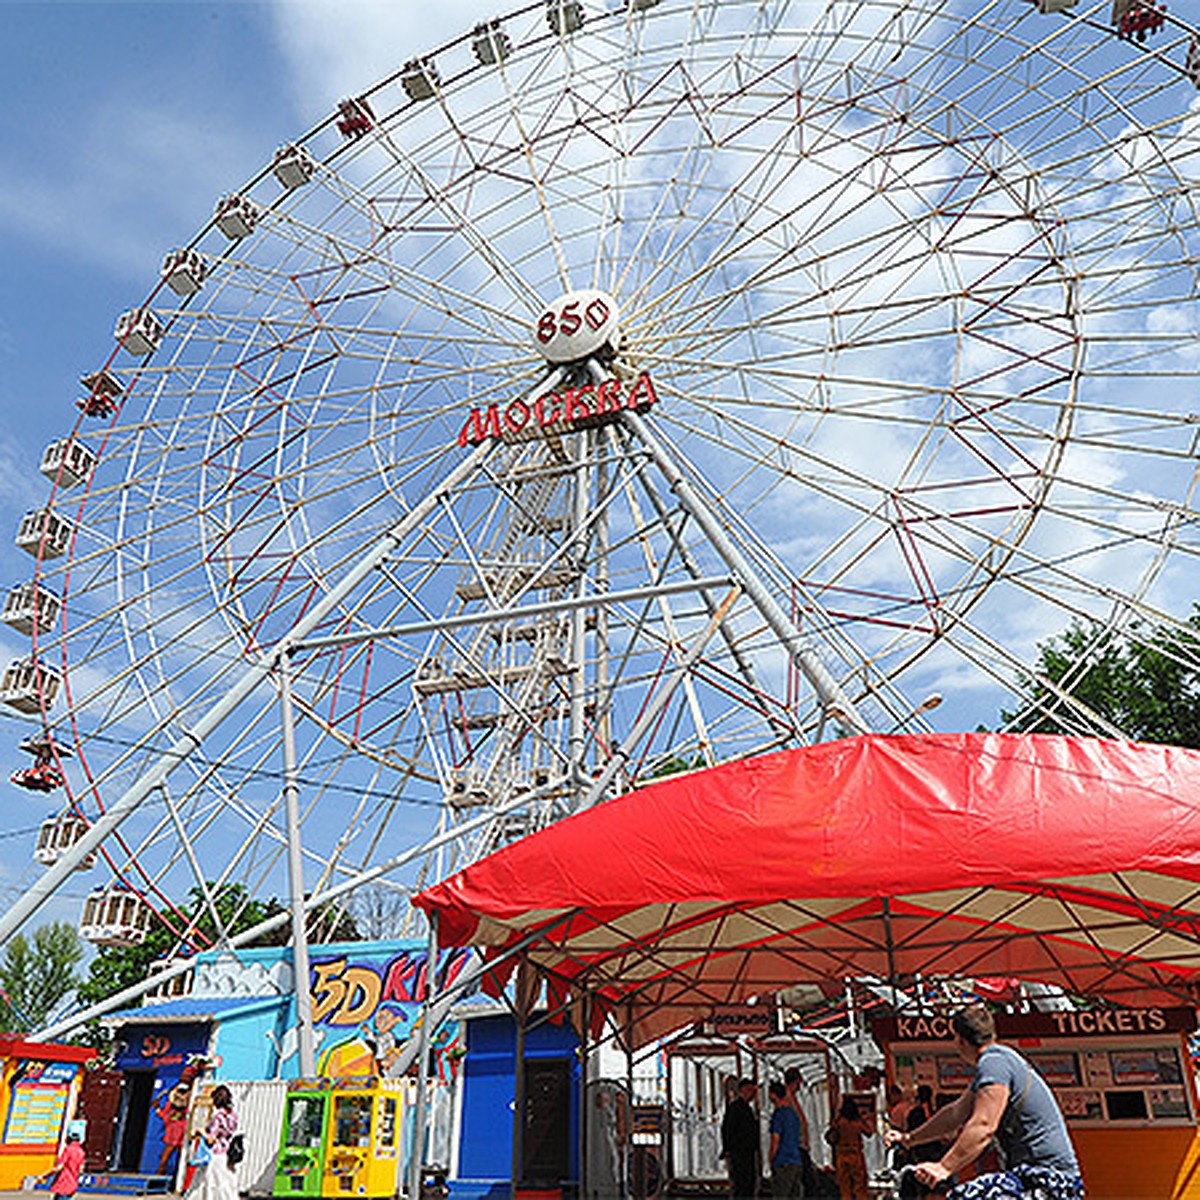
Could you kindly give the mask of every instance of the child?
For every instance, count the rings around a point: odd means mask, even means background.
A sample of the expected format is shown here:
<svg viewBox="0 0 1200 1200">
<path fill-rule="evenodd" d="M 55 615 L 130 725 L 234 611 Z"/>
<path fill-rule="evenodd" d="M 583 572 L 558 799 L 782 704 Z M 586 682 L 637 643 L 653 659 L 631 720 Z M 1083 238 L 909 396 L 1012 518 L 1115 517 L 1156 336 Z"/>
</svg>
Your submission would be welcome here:
<svg viewBox="0 0 1200 1200">
<path fill-rule="evenodd" d="M 85 1157 L 79 1134 L 75 1132 L 70 1132 L 66 1143 L 60 1150 L 54 1170 L 46 1173 L 40 1178 L 44 1180 L 54 1176 L 50 1190 L 53 1195 L 69 1200 L 77 1191 Z"/>
</svg>

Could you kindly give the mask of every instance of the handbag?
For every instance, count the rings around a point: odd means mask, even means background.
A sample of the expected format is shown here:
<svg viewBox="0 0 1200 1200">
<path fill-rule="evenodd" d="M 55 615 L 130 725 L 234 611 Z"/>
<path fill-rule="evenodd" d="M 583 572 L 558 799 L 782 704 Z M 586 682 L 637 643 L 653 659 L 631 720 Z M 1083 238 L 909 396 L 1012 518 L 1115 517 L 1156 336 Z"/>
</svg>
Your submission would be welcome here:
<svg viewBox="0 0 1200 1200">
<path fill-rule="evenodd" d="M 211 1159 L 211 1150 L 203 1136 L 199 1136 L 197 1139 L 189 1160 L 190 1165 L 196 1167 L 207 1165 Z"/>
<path fill-rule="evenodd" d="M 229 1144 L 226 1157 L 227 1162 L 230 1167 L 234 1167 L 241 1163 L 245 1156 L 245 1148 L 243 1134 L 239 1133 L 235 1133 L 232 1137 Z"/>
</svg>

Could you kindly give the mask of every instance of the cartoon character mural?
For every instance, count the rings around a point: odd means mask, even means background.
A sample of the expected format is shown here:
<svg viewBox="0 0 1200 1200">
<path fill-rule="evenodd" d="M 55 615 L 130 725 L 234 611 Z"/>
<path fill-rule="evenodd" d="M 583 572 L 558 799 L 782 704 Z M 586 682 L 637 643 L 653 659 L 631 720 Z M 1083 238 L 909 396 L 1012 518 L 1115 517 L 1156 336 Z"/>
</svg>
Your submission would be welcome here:
<svg viewBox="0 0 1200 1200">
<path fill-rule="evenodd" d="M 316 1064 L 319 1075 L 332 1078 L 359 1075 L 396 1076 L 402 1045 L 413 1035 L 419 1023 L 428 983 L 428 955 L 422 951 L 403 951 L 380 966 L 365 957 L 352 960 L 348 954 L 312 961 L 311 999 L 314 1025 L 318 1027 L 322 1048 Z M 444 1026 L 435 1036 L 433 1046 L 439 1077 L 445 1078 L 454 1071 L 463 1051 L 457 1028 Z M 467 951 L 456 951 L 443 957 L 439 966 L 440 990 L 454 981 L 467 962 Z"/>
</svg>

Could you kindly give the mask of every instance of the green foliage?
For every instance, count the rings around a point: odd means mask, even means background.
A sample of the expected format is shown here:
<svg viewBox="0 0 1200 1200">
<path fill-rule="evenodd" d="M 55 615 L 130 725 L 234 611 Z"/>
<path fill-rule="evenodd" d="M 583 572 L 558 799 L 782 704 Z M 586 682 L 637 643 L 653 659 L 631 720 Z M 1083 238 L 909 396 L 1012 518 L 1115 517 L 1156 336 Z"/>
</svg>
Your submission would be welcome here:
<svg viewBox="0 0 1200 1200">
<path fill-rule="evenodd" d="M 67 923 L 52 923 L 36 927 L 29 942 L 23 933 L 14 935 L 6 945 L 0 967 L 0 982 L 8 999 L 0 999 L 0 1019 L 5 1029 L 13 1032 L 30 1033 L 39 1029 L 61 1000 L 75 990 L 80 980 L 75 968 L 84 956 L 84 947 L 75 929 Z"/>
<path fill-rule="evenodd" d="M 672 775 L 698 770 L 707 766 L 703 753 L 698 750 L 690 754 L 676 754 L 667 756 L 653 763 L 643 774 L 643 780 L 666 778 Z"/>
<path fill-rule="evenodd" d="M 1097 623 L 1076 622 L 1062 634 L 1039 645 L 1039 657 L 1034 671 L 1018 679 L 1023 690 L 1035 700 L 1018 712 L 1001 713 L 1008 727 L 1019 732 L 1078 733 L 1089 725 L 1088 717 L 1074 706 L 1081 705 L 1133 740 L 1200 747 L 1200 611 L 1197 607 L 1183 629 L 1134 622 L 1127 636 L 1116 640 Z M 1067 704 L 1046 681 L 1070 696 L 1076 705 Z"/>
</svg>

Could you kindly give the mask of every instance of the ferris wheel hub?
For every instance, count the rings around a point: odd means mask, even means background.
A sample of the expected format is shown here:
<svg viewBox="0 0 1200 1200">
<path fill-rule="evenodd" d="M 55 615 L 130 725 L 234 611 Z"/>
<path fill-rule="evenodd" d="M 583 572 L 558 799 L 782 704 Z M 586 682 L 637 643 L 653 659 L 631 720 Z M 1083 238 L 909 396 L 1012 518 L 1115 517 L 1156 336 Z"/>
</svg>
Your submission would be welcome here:
<svg viewBox="0 0 1200 1200">
<path fill-rule="evenodd" d="M 536 349 L 547 361 L 558 364 L 578 362 L 595 354 L 606 346 L 615 351 L 619 343 L 619 308 L 610 294 L 590 288 L 568 291 L 540 313 L 534 328 L 534 341 Z"/>
</svg>

